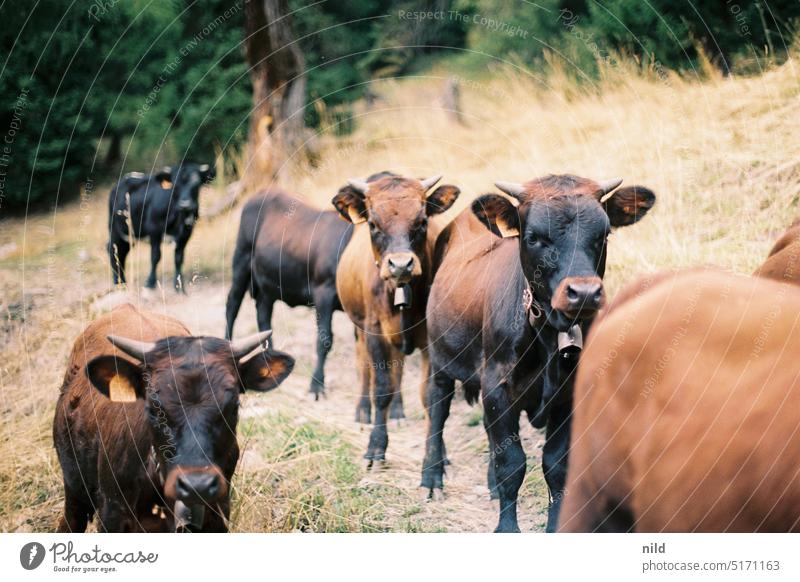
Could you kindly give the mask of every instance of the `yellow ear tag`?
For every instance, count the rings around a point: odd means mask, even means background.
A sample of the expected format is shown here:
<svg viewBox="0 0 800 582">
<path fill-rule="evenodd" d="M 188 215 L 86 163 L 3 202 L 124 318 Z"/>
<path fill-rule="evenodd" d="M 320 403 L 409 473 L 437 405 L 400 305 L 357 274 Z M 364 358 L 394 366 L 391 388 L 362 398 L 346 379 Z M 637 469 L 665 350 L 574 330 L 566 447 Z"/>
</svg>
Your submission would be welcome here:
<svg viewBox="0 0 800 582">
<path fill-rule="evenodd" d="M 168 189 L 172 188 L 173 184 L 171 181 L 167 180 L 162 180 L 161 183 L 161 187 L 164 189 Z"/>
<path fill-rule="evenodd" d="M 514 227 L 510 227 L 505 221 L 501 220 L 497 220 L 496 225 L 502 237 L 505 238 L 514 237 L 519 235 L 519 230 Z"/>
<path fill-rule="evenodd" d="M 115 375 L 109 383 L 109 397 L 112 402 L 133 402 L 137 399 L 135 389 L 128 379 L 120 375 Z"/>
<path fill-rule="evenodd" d="M 365 221 L 367 219 L 352 208 L 348 208 L 348 214 L 352 223 L 355 224 L 359 224 Z"/>
</svg>

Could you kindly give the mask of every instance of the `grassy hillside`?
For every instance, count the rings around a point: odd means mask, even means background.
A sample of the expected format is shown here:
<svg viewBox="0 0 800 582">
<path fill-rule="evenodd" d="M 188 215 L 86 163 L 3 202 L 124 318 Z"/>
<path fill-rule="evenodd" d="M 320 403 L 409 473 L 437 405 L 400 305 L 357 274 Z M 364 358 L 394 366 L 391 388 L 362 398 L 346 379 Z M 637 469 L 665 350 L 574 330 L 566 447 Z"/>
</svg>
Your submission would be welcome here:
<svg viewBox="0 0 800 582">
<path fill-rule="evenodd" d="M 759 265 L 777 234 L 796 216 L 800 189 L 800 131 L 800 78 L 795 59 L 754 78 L 716 78 L 700 83 L 662 72 L 646 78 L 621 68 L 606 70 L 600 85 L 577 88 L 556 70 L 537 80 L 511 67 L 479 81 L 462 80 L 464 125 L 451 122 L 439 103 L 447 74 L 441 69 L 400 81 L 380 81 L 372 88 L 380 97 L 371 110 L 359 104 L 357 132 L 345 139 L 320 137 L 321 161 L 318 168 L 295 168 L 285 187 L 314 204 L 325 207 L 344 179 L 386 169 L 417 176 L 443 172 L 446 181 L 461 186 L 463 193 L 451 217 L 498 180 L 522 181 L 547 173 L 569 172 L 597 179 L 623 177 L 626 184 L 646 184 L 658 194 L 657 207 L 644 221 L 612 236 L 607 279 L 612 292 L 635 273 L 676 266 L 714 264 L 745 273 Z M 60 473 L 52 448 L 50 432 L 53 408 L 71 343 L 99 309 L 95 301 L 111 289 L 104 248 L 107 185 L 99 186 L 82 201 L 45 215 L 4 221 L 0 227 L 0 308 L 3 314 L 0 400 L 2 427 L 0 458 L 0 530 L 51 529 L 61 501 Z M 358 531 L 436 529 L 435 521 L 415 521 L 419 508 L 407 492 L 385 485 L 370 489 L 382 502 L 373 502 L 359 483 L 363 467 L 359 457 L 362 437 L 356 432 L 347 436 L 317 420 L 296 430 L 277 413 L 260 418 L 248 418 L 241 431 L 260 453 L 255 468 L 236 477 L 243 493 L 234 509 L 235 529 Z M 200 223 L 187 250 L 190 303 L 195 286 L 216 285 L 224 293 L 238 222 L 238 210 Z M 147 274 L 149 250 L 139 244 L 131 255 L 134 290 Z M 314 466 L 318 477 L 311 488 L 302 477 Z M 166 247 L 162 266 L 172 273 L 171 247 Z M 168 306 L 173 299 L 168 291 L 152 300 Z M 542 495 L 540 478 L 530 488 Z M 468 446 L 482 442 L 479 431 Z M 421 444 L 424 428 L 414 429 Z M 204 202 L 207 207 L 216 194 L 209 193 Z"/>
</svg>

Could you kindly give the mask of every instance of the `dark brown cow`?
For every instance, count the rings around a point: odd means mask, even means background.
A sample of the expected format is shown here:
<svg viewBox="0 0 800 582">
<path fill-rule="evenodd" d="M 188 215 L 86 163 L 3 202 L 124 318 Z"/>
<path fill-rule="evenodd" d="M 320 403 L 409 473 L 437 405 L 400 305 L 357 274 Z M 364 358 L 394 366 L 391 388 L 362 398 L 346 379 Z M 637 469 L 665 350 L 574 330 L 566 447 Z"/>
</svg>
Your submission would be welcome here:
<svg viewBox="0 0 800 582">
<path fill-rule="evenodd" d="M 497 183 L 499 188 L 520 201 L 517 207 L 506 197 L 494 194 L 481 196 L 444 230 L 437 241 L 435 256 L 438 264 L 427 307 L 431 377 L 428 400 L 430 422 L 421 482 L 433 498 L 442 492 L 445 459 L 442 435 L 457 381 L 462 383 L 467 400 L 474 403 L 481 395 L 490 452 L 488 483 L 492 496 L 500 499 L 499 533 L 518 531 L 517 496 L 526 472 L 526 456 L 520 443 L 519 424 L 523 410 L 535 428 L 547 428 L 542 463 L 551 498 L 547 530 L 554 531 L 565 481 L 570 429 L 573 373 L 580 353 L 580 337 L 605 298 L 602 283 L 606 258 L 606 240 L 612 228 L 633 224 L 643 217 L 655 203 L 655 194 L 641 186 L 617 189 L 621 179 L 602 183 L 570 175 L 550 175 L 521 184 Z"/>
<path fill-rule="evenodd" d="M 800 369 L 796 362 L 800 347 L 800 292 L 794 286 L 716 271 L 698 269 L 639 280 L 591 329 L 577 375 L 570 465 L 559 531 L 717 532 L 800 531 L 800 409 L 795 405 L 800 397 Z"/>
<path fill-rule="evenodd" d="M 374 425 L 365 457 L 371 462 L 384 460 L 388 441 L 386 425 L 388 409 L 392 402 L 392 418 L 403 417 L 400 388 L 405 355 L 426 347 L 427 339 L 424 318 L 431 273 L 431 255 L 436 232 L 429 224 L 429 218 L 450 208 L 461 192 L 456 186 L 441 185 L 431 194 L 426 193 L 440 180 L 439 176 L 420 181 L 395 175 L 385 175 L 372 181 L 350 180 L 349 187 L 343 188 L 332 201 L 344 218 L 358 225 L 337 269 L 337 290 L 344 309 L 356 327 L 357 365 L 360 371 L 363 391 L 356 413 L 356 421 L 369 422 L 371 414 L 370 392 L 374 392 L 375 410 Z M 423 350 L 423 379 L 427 377 L 427 357 Z"/>
<path fill-rule="evenodd" d="M 226 531 L 230 507 L 230 483 L 239 455 L 236 437 L 240 392 L 244 390 L 265 391 L 276 388 L 291 371 L 295 361 L 288 355 L 261 347 L 269 335 L 269 331 L 233 342 L 211 337 L 195 337 L 177 320 L 124 305 L 91 323 L 75 342 L 56 409 L 53 431 L 54 441 L 64 478 L 65 507 L 57 529 L 61 532 L 83 532 L 96 512 L 99 530 L 111 532 L 161 530 Z M 166 519 L 157 517 L 163 511 Z"/>
<path fill-rule="evenodd" d="M 317 399 L 325 391 L 324 368 L 326 357 L 333 345 L 332 324 L 333 311 L 342 309 L 336 291 L 335 277 L 338 261 L 352 234 L 353 226 L 341 220 L 338 213 L 332 210 L 323 211 L 306 206 L 297 198 L 278 190 L 271 190 L 253 198 L 243 208 L 234 256 L 232 282 L 226 305 L 226 338 L 232 338 L 233 326 L 245 293 L 249 290 L 256 303 L 258 328 L 262 331 L 272 329 L 273 304 L 279 300 L 292 307 L 301 305 L 314 307 L 317 313 L 316 366 L 311 378 L 310 389 Z"/>
<path fill-rule="evenodd" d="M 791 283 L 800 284 L 800 220 L 795 220 L 787 230 L 776 242 L 773 246 L 766 261 L 755 271 L 753 275 Z"/>
</svg>

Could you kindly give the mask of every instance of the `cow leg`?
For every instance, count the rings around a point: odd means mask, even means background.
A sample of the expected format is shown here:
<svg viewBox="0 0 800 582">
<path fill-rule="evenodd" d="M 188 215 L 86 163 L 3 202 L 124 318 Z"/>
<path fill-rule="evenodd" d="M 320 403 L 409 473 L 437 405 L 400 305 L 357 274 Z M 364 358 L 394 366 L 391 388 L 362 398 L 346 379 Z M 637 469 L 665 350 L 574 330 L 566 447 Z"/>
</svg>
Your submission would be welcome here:
<svg viewBox="0 0 800 582">
<path fill-rule="evenodd" d="M 483 424 L 486 432 L 489 445 L 489 460 L 487 466 L 487 485 L 490 495 L 490 499 L 494 500 L 499 499 L 499 492 L 498 490 L 494 463 L 492 459 L 492 452 L 494 446 L 489 428 L 488 418 L 484 410 L 483 419 Z"/>
<path fill-rule="evenodd" d="M 367 354 L 366 339 L 365 333 L 355 328 L 356 360 L 357 368 L 359 371 L 362 387 L 362 391 L 357 405 L 355 419 L 357 423 L 368 424 L 371 422 L 371 403 L 372 365 Z"/>
<path fill-rule="evenodd" d="M 145 284 L 145 287 L 152 289 L 156 287 L 157 279 L 157 267 L 161 257 L 161 244 L 162 240 L 160 236 L 151 235 L 150 239 L 151 249 L 151 270 Z"/>
<path fill-rule="evenodd" d="M 549 416 L 546 431 L 546 440 L 543 448 L 542 465 L 545 478 L 549 491 L 550 502 L 548 512 L 547 532 L 555 532 L 558 526 L 558 519 L 563 498 L 566 480 L 568 455 L 571 429 L 571 402 L 555 405 Z"/>
<path fill-rule="evenodd" d="M 98 518 L 97 527 L 99 532 L 106 533 L 117 533 L 124 532 L 126 527 L 126 518 L 127 512 L 124 508 L 124 503 L 110 498 L 105 498 L 98 510 Z"/>
<path fill-rule="evenodd" d="M 234 322 L 238 314 L 244 297 L 248 289 L 252 284 L 253 288 L 256 284 L 251 275 L 251 262 L 249 254 L 242 256 L 237 253 L 234 257 L 231 287 L 226 300 L 226 339 L 232 339 Z M 252 292 L 253 297 L 256 298 L 256 293 Z"/>
<path fill-rule="evenodd" d="M 272 329 L 271 325 L 271 321 L 274 303 L 274 299 L 270 296 L 264 293 L 258 293 L 256 299 L 257 323 L 259 331 L 266 331 Z M 272 338 L 274 342 L 274 334 Z"/>
<path fill-rule="evenodd" d="M 390 375 L 392 384 L 395 388 L 394 394 L 391 401 L 389 411 L 389 418 L 399 420 L 406 418 L 405 415 L 401 388 L 404 365 L 404 354 L 397 350 L 398 357 L 387 363 L 389 367 Z"/>
<path fill-rule="evenodd" d="M 111 240 L 108 245 L 108 249 L 114 284 L 126 284 L 125 268 L 126 259 L 130 249 L 130 244 L 122 240 Z"/>
<path fill-rule="evenodd" d="M 390 404 L 399 387 L 394 385 L 393 381 L 396 376 L 391 368 L 392 360 L 396 359 L 401 362 L 402 354 L 397 350 L 393 350 L 379 334 L 371 334 L 367 339 L 367 352 L 373 368 L 374 381 L 375 415 L 373 428 L 370 436 L 368 449 L 365 458 L 371 461 L 385 461 L 385 455 L 388 444 L 387 417 Z"/>
<path fill-rule="evenodd" d="M 188 243 L 188 239 L 180 239 L 176 241 L 175 253 L 174 258 L 175 266 L 174 287 L 176 291 L 184 294 L 186 293 L 184 281 L 183 282 L 182 268 L 184 261 L 184 255 L 186 244 Z"/>
<path fill-rule="evenodd" d="M 86 503 L 86 495 L 82 492 L 75 492 L 73 488 L 65 485 L 65 494 L 64 511 L 59 520 L 56 531 L 59 533 L 84 533 L 86 529 L 94 510 L 91 504 Z"/>
<path fill-rule="evenodd" d="M 421 486 L 429 490 L 431 498 L 435 495 L 434 490 L 443 490 L 443 485 L 444 466 L 446 455 L 444 448 L 443 432 L 445 424 L 450 412 L 450 408 L 455 389 L 455 381 L 440 370 L 431 377 L 427 406 L 429 417 L 425 459 L 423 463 Z"/>
<path fill-rule="evenodd" d="M 500 504 L 500 515 L 496 533 L 519 532 L 517 517 L 517 503 L 518 493 L 524 479 L 526 468 L 526 457 L 520 442 L 519 431 L 519 412 L 513 409 L 504 389 L 505 384 L 498 381 L 500 376 L 492 374 L 497 380 L 483 385 L 493 386 L 483 394 L 484 413 L 490 436 L 490 460 L 493 464 Z"/>
<path fill-rule="evenodd" d="M 324 367 L 327 356 L 333 345 L 332 324 L 332 319 L 336 297 L 335 289 L 328 286 L 321 286 L 315 290 L 314 297 L 317 319 L 317 340 L 316 344 L 317 358 L 316 366 L 311 381 L 310 390 L 315 396 L 315 400 L 319 400 L 319 395 L 325 393 Z"/>
</svg>

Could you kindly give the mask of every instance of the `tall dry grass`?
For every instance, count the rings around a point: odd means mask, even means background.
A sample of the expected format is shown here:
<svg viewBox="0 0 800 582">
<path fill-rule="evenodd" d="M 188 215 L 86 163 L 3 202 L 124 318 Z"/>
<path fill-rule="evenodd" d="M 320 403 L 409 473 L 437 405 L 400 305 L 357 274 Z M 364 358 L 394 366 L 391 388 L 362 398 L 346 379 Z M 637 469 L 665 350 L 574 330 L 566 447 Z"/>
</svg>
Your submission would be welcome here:
<svg viewBox="0 0 800 582">
<path fill-rule="evenodd" d="M 750 273 L 763 259 L 773 239 L 796 216 L 800 190 L 800 84 L 795 59 L 754 78 L 715 78 L 702 82 L 657 70 L 643 74 L 633 66 L 605 67 L 599 84 L 578 86 L 557 65 L 548 73 L 535 76 L 510 66 L 476 81 L 462 80 L 464 126 L 454 125 L 440 106 L 440 94 L 448 73 L 442 67 L 417 78 L 377 81 L 372 90 L 381 96 L 372 109 L 357 107 L 357 132 L 340 140 L 328 134 L 319 137 L 320 164 L 315 168 L 292 167 L 284 188 L 323 208 L 346 179 L 385 169 L 416 176 L 443 172 L 446 181 L 459 185 L 464 193 L 448 217 L 465 208 L 473 197 L 491 190 L 494 180 L 523 181 L 543 174 L 568 172 L 598 179 L 622 176 L 627 184 L 645 184 L 657 192 L 657 206 L 643 222 L 612 235 L 607 278 L 612 291 L 633 274 L 665 267 L 711 264 Z M 0 530 L 50 529 L 61 501 L 60 474 L 51 446 L 50 429 L 53 407 L 72 340 L 94 316 L 89 307 L 94 298 L 108 291 L 110 276 L 105 255 L 105 189 L 98 187 L 82 206 L 76 202 L 49 214 L 3 221 L 0 231 L 0 289 L 4 317 L 0 369 Z M 350 497 L 336 498 L 354 479 L 339 441 L 317 426 L 313 436 L 284 430 L 268 431 L 248 423 L 246 430 L 263 439 L 268 463 L 241 480 L 242 508 L 269 507 L 268 514 L 251 513 L 249 527 L 268 529 L 391 529 L 381 505 Z M 187 279 L 197 281 L 210 277 L 226 284 L 238 223 L 238 209 L 210 221 L 201 221 L 187 250 Z M 140 243 L 131 255 L 130 275 L 135 286 L 143 281 L 148 269 L 148 246 Z M 324 463 L 323 478 L 309 494 L 300 474 L 312 463 Z M 265 489 L 257 475 L 282 475 L 281 487 Z M 296 457 L 286 455 L 270 433 L 301 451 Z M 165 248 L 162 266 L 171 274 L 171 249 Z M 331 515 L 330 507 L 338 508 L 346 517 Z M 272 495 L 265 503 L 255 503 L 259 496 Z"/>
</svg>

